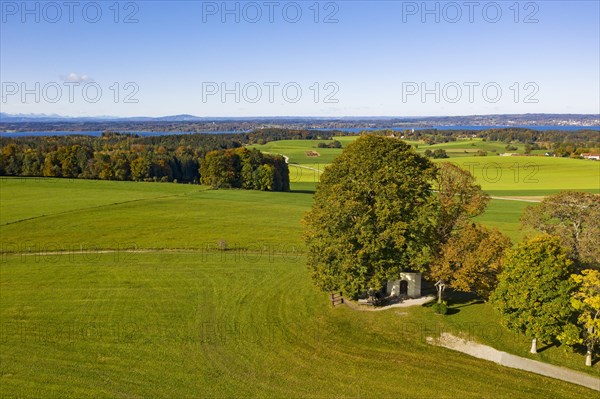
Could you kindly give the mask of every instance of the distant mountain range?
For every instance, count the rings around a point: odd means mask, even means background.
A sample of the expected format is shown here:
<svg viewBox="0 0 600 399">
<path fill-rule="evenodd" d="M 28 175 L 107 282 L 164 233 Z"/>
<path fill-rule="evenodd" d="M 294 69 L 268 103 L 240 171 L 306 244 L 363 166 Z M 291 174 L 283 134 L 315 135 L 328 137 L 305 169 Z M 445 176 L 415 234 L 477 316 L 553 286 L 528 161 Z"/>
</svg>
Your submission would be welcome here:
<svg viewBox="0 0 600 399">
<path fill-rule="evenodd" d="M 65 116 L 54 114 L 9 114 L 0 112 L 0 122 L 7 123 L 30 122 L 96 122 L 119 121 L 123 122 L 127 121 L 136 122 L 157 121 L 174 122 L 182 122 L 205 121 L 208 119 L 185 114 L 160 117 L 126 117 L 104 116 L 91 116 L 81 117 Z"/>
</svg>

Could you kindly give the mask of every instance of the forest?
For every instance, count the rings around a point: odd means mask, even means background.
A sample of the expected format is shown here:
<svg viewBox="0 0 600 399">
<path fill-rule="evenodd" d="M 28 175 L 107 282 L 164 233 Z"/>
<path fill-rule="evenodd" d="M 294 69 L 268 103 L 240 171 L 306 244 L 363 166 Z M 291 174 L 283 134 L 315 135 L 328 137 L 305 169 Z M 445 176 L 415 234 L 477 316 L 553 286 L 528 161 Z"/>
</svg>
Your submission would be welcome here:
<svg viewBox="0 0 600 399">
<path fill-rule="evenodd" d="M 128 133 L 106 132 L 99 137 L 82 135 L 9 138 L 0 138 L 0 175 L 7 176 L 53 177 L 127 181 L 154 181 L 198 184 L 202 181 L 214 187 L 224 187 L 281 191 L 289 191 L 288 169 L 282 157 L 263 154 L 258 151 L 241 150 L 244 145 L 259 144 L 282 139 L 330 139 L 330 132 L 274 129 L 263 129 L 255 132 L 236 134 L 192 134 L 149 136 Z M 201 180 L 201 169 L 205 175 Z M 223 167 L 219 172 L 215 167 Z M 234 149 L 238 151 L 219 151 Z"/>
</svg>

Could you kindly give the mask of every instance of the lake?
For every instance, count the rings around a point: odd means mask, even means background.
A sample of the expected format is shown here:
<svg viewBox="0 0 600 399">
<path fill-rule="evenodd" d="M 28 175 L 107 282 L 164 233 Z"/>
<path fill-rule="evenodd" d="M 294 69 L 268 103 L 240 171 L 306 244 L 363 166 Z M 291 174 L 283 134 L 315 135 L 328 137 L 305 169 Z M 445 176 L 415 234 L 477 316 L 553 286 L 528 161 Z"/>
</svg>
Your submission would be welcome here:
<svg viewBox="0 0 600 399">
<path fill-rule="evenodd" d="M 563 131 L 592 130 L 600 130 L 600 126 L 591 126 L 587 127 L 577 126 L 444 126 L 422 127 L 414 127 L 411 126 L 407 127 L 373 128 L 346 128 L 332 129 L 328 128 L 320 129 L 308 129 L 313 130 L 329 131 L 336 130 L 351 133 L 357 133 L 363 131 L 385 130 L 402 131 L 411 129 L 420 130 L 430 129 L 447 130 L 485 130 L 495 128 L 525 128 L 542 131 L 557 130 Z M 30 132 L 0 132 L 0 137 L 15 137 L 38 136 L 55 136 L 78 135 L 99 136 L 103 133 L 100 131 L 34 131 Z M 144 136 L 156 136 L 165 135 L 188 134 L 200 133 L 201 134 L 239 134 L 247 132 L 233 131 L 211 131 L 209 132 L 127 132 Z"/>
</svg>

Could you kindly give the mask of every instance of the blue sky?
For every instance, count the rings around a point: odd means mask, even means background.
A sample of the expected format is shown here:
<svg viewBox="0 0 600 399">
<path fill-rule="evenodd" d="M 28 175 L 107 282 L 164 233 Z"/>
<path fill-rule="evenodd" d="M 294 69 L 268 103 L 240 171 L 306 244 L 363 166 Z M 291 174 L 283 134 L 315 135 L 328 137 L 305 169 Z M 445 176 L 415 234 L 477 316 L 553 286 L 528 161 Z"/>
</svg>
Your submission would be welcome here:
<svg viewBox="0 0 600 399">
<path fill-rule="evenodd" d="M 122 1 L 75 2 L 71 9 L 63 2 L 26 2 L 1 0 L 0 75 L 2 86 L 2 112 L 72 115 L 156 116 L 189 113 L 200 116 L 413 116 L 515 113 L 600 113 L 600 10 L 598 1 L 478 2 L 469 2 L 343 1 L 258 1 L 254 2 L 148 1 Z"/>
</svg>

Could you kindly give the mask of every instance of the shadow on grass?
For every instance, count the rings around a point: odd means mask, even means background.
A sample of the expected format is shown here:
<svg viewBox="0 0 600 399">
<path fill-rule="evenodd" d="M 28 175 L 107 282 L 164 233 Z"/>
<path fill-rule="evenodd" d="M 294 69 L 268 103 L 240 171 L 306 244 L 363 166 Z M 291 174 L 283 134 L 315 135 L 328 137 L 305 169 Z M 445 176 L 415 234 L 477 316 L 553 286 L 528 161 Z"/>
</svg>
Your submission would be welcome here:
<svg viewBox="0 0 600 399">
<path fill-rule="evenodd" d="M 453 306 L 456 308 L 460 308 L 473 305 L 479 304 L 483 304 L 484 302 L 484 301 L 480 299 L 477 299 L 470 302 L 461 304 L 457 306 Z"/>
<path fill-rule="evenodd" d="M 290 193 L 299 194 L 308 194 L 313 195 L 315 192 L 315 190 L 290 190 Z"/>
<path fill-rule="evenodd" d="M 550 343 L 536 349 L 538 353 L 541 353 L 547 350 L 552 347 L 557 346 L 553 343 Z"/>
<path fill-rule="evenodd" d="M 577 344 L 575 345 L 566 350 L 568 350 L 580 355 L 581 355 L 584 359 L 587 353 L 587 347 L 583 344 Z M 599 363 L 600 363 L 600 354 L 596 353 L 596 351 L 593 351 L 592 358 L 592 366 L 594 366 Z M 558 348 L 559 348 L 563 345 L 559 342 L 555 342 L 554 345 Z M 539 353 L 542 350 L 538 350 Z M 548 345 L 551 346 L 553 345 Z"/>
<path fill-rule="evenodd" d="M 430 301 L 425 303 L 420 306 L 430 308 L 434 305 L 433 304 L 437 303 L 437 300 L 432 300 L 434 301 Z"/>
<path fill-rule="evenodd" d="M 461 310 L 457 308 L 459 307 L 452 307 L 448 306 L 446 315 L 445 316 L 453 315 L 459 313 L 460 311 Z M 437 303 L 437 300 L 433 300 L 433 301 L 428 302 L 421 305 L 423 307 L 430 308 L 434 307 L 432 306 Z"/>
<path fill-rule="evenodd" d="M 485 303 L 485 302 L 474 293 L 466 293 L 454 291 L 449 291 L 446 296 L 446 301 L 447 299 L 448 304 L 454 308 L 459 308 L 472 305 Z"/>
</svg>

